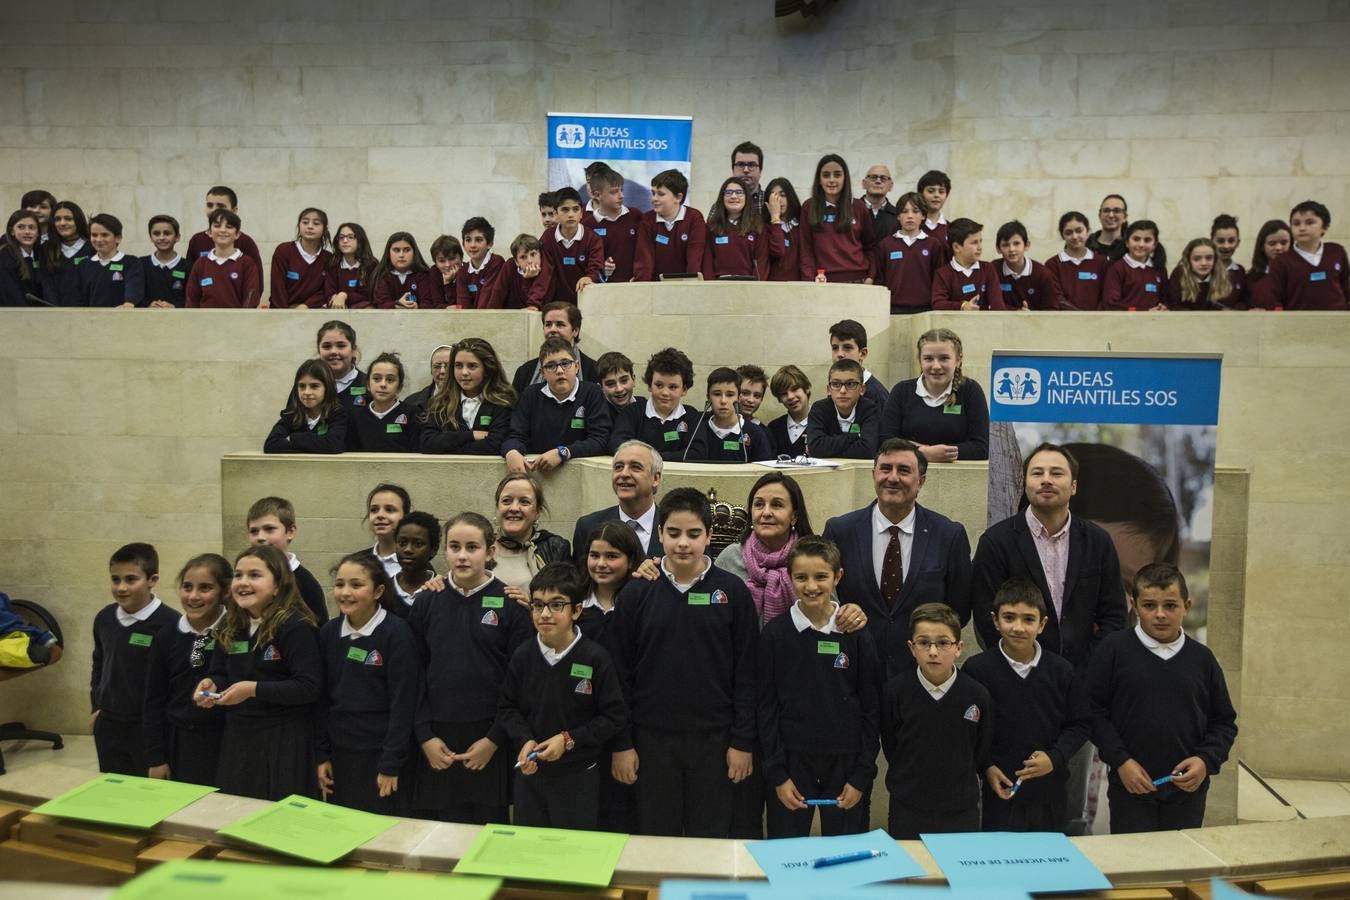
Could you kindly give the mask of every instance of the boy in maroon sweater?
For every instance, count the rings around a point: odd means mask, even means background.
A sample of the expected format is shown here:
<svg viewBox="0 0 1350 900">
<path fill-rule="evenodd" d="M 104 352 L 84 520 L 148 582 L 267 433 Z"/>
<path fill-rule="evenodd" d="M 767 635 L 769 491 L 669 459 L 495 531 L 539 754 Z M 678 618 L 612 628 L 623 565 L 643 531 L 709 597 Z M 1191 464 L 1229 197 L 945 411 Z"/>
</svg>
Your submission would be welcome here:
<svg viewBox="0 0 1350 900">
<path fill-rule="evenodd" d="M 236 194 L 230 187 L 219 185 L 210 188 L 206 195 L 206 213 L 208 220 L 208 229 L 194 234 L 190 239 L 186 255 L 190 264 L 207 255 L 215 245 L 214 241 L 209 231 L 213 213 L 217 210 L 226 210 L 238 216 L 238 203 Z M 264 270 L 260 252 L 253 239 L 240 231 L 235 242 L 238 248 L 253 261 L 259 273 Z"/>
<path fill-rule="evenodd" d="M 633 281 L 638 232 L 643 214 L 624 205 L 623 176 L 614 170 L 607 168 L 596 173 L 592 180 L 596 194 L 593 208 L 583 215 L 581 224 L 602 239 L 604 250 L 604 259 L 601 280 L 608 283 L 620 283 Z"/>
<path fill-rule="evenodd" d="M 941 262 L 947 262 L 950 258 L 949 224 L 943 215 L 943 210 L 951 192 L 951 181 L 947 174 L 939 170 L 930 170 L 920 177 L 917 183 L 917 191 L 924 200 L 926 216 L 923 227 L 926 232 L 936 239 L 943 255 Z"/>
<path fill-rule="evenodd" d="M 464 223 L 461 234 L 463 251 L 467 255 L 467 259 L 455 278 L 455 304 L 462 309 L 502 308 L 502 293 L 506 286 L 504 276 L 507 266 L 502 257 L 490 251 L 495 238 L 495 230 L 489 221 L 482 217 L 472 217 Z"/>
<path fill-rule="evenodd" d="M 652 210 L 643 215 L 638 231 L 634 270 L 634 281 L 654 281 L 666 274 L 699 272 L 703 261 L 706 243 L 706 226 L 704 218 L 697 209 L 683 205 L 688 188 L 688 180 L 679 170 L 671 169 L 658 173 L 652 180 Z"/>
<path fill-rule="evenodd" d="M 326 247 L 330 243 L 326 213 L 315 208 L 307 208 L 300 214 L 297 224 L 297 237 L 295 241 L 277 245 L 272 258 L 269 304 L 275 308 L 321 308 L 326 304 L 328 296 L 325 280 L 332 254 Z"/>
<path fill-rule="evenodd" d="M 942 265 L 942 252 L 936 240 L 922 230 L 925 215 L 922 197 L 913 191 L 900 196 L 895 205 L 899 228 L 895 233 L 884 237 L 879 244 L 876 254 L 876 276 L 874 283 L 887 286 L 891 293 L 891 312 L 908 314 L 930 310 L 932 300 L 932 281 L 935 270 Z"/>
<path fill-rule="evenodd" d="M 544 300 L 561 300 L 575 304 L 580 292 L 601 278 L 605 248 L 600 238 L 581 224 L 582 206 L 580 195 L 574 188 L 565 187 L 555 192 L 556 202 L 557 225 L 540 236 L 541 256 L 548 262 L 552 277 L 550 286 L 551 295 Z"/>
<path fill-rule="evenodd" d="M 939 267 L 934 274 L 932 304 L 934 310 L 1004 310 L 1009 308 L 1003 298 L 997 271 L 992 263 L 981 262 L 982 242 L 982 225 L 967 218 L 958 218 L 947 225 L 951 256 L 949 263 Z"/>
<path fill-rule="evenodd" d="M 1294 242 L 1290 251 L 1276 257 L 1271 263 L 1267 277 L 1273 280 L 1273 290 L 1264 296 L 1273 298 L 1273 305 L 1288 310 L 1346 310 L 1350 291 L 1350 261 L 1343 246 L 1321 240 L 1332 221 L 1327 206 L 1309 199 L 1295 206 L 1290 214 L 1290 228 Z"/>
<path fill-rule="evenodd" d="M 214 242 L 214 249 L 194 262 L 186 288 L 186 308 L 258 308 L 261 296 L 261 279 L 259 267 L 235 245 L 240 233 L 240 218 L 227 209 L 220 209 L 211 214 L 209 231 Z"/>
<path fill-rule="evenodd" d="M 1031 310 L 1059 310 L 1063 305 L 1064 299 L 1058 283 L 1045 266 L 1029 258 L 1027 254 L 1030 244 L 1025 227 L 1016 219 L 1001 226 L 996 235 L 996 246 L 1003 260 L 996 266 L 1000 275 L 1000 289 L 1005 305 L 1012 309 Z"/>
<path fill-rule="evenodd" d="M 498 307 L 486 307 L 480 304 L 479 308 L 538 309 L 545 303 L 551 279 L 547 262 L 543 259 L 539 240 L 531 234 L 521 233 L 510 245 L 512 261 L 504 264 L 501 279 L 501 289 L 494 293 L 493 299 L 501 301 Z"/>
</svg>

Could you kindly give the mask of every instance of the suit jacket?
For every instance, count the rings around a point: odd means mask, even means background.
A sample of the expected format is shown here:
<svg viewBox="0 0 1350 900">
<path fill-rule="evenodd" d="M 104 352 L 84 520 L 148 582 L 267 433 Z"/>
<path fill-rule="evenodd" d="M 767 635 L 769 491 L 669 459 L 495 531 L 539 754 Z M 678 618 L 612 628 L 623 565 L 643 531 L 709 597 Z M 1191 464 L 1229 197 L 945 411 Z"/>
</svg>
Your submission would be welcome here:
<svg viewBox="0 0 1350 900">
<path fill-rule="evenodd" d="M 1047 605 L 1048 622 L 1039 640 L 1045 649 L 1059 654 L 1080 670 L 1085 668 L 1092 650 L 1110 633 L 1124 627 L 1127 607 L 1117 554 L 1109 533 L 1081 515 L 1071 517 L 1062 617 L 1055 612 L 1041 561 L 1023 511 L 1014 515 L 990 527 L 980 538 L 975 555 L 971 599 L 977 630 L 985 646 L 992 646 L 999 638 L 992 619 L 993 599 L 1000 585 L 1010 576 L 1030 577 L 1039 587 Z"/>
<path fill-rule="evenodd" d="M 831 519 L 826 524 L 823 536 L 835 542 L 840 549 L 844 574 L 838 588 L 839 602 L 860 604 L 868 616 L 868 628 L 881 655 L 886 662 L 888 677 L 913 666 L 907 647 L 910 615 L 917 606 L 930 602 L 943 602 L 956 611 L 963 625 L 970 619 L 971 567 L 969 542 L 963 525 L 916 504 L 915 530 L 910 555 L 909 570 L 894 610 L 888 609 L 881 595 L 872 555 L 872 519 L 875 501 L 866 507 Z"/>
<path fill-rule="evenodd" d="M 577 520 L 572 541 L 572 546 L 575 564 L 582 575 L 586 574 L 587 547 L 586 542 L 592 531 L 607 521 L 621 522 L 620 509 L 617 505 L 585 515 Z M 646 550 L 648 557 L 660 557 L 665 554 L 654 519 L 652 533 L 648 539 Z"/>
</svg>

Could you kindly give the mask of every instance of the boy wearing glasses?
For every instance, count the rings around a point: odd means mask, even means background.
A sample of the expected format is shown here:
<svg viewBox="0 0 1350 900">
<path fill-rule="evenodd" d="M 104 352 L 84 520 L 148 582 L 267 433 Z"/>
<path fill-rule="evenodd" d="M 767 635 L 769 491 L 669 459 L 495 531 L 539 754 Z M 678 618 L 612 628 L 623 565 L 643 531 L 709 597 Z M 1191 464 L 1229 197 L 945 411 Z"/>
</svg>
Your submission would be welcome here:
<svg viewBox="0 0 1350 900">
<path fill-rule="evenodd" d="M 556 469 L 574 457 L 605 455 L 612 421 L 609 405 L 601 388 L 593 382 L 581 382 L 571 343 L 563 337 L 549 337 L 541 346 L 538 360 L 543 383 L 527 386 L 512 413 L 509 434 L 501 449 L 509 472 L 546 472 Z"/>
<path fill-rule="evenodd" d="M 860 363 L 852 359 L 840 359 L 830 367 L 827 384 L 828 396 L 812 404 L 807 423 L 807 444 L 816 458 L 873 459 L 879 446 L 880 412 L 872 401 L 864 396 L 864 371 Z"/>
<path fill-rule="evenodd" d="M 519 746 L 516 764 L 522 776 L 514 781 L 515 825 L 592 830 L 597 827 L 601 760 L 606 743 L 628 725 L 627 711 L 616 669 L 608 652 L 597 642 L 583 635 L 577 625 L 588 586 L 573 565 L 553 562 L 531 578 L 529 604 L 537 641 L 522 643 L 513 654 L 506 669 L 494 730 Z"/>
<path fill-rule="evenodd" d="M 918 840 L 921 833 L 971 832 L 980 830 L 980 776 L 990 765 L 992 731 L 989 691 L 981 684 L 955 667 L 962 648 L 960 620 L 952 609 L 941 603 L 924 603 L 911 613 L 909 648 L 918 666 L 895 674 L 884 687 L 881 706 L 881 744 L 889 765 L 886 780 L 890 801 L 887 832 L 896 840 Z"/>
</svg>

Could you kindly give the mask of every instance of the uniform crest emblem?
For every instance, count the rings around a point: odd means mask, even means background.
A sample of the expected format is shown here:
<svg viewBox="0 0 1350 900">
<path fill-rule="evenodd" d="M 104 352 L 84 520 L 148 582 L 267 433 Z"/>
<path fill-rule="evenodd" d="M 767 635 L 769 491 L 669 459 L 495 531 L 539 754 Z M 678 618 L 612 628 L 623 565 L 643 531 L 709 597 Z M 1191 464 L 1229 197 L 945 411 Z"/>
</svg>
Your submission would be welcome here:
<svg viewBox="0 0 1350 900">
<path fill-rule="evenodd" d="M 836 669 L 848 669 L 850 664 L 849 659 L 846 653 L 840 652 L 835 658 L 833 662 L 833 667 Z"/>
<path fill-rule="evenodd" d="M 378 650 L 371 650 L 366 657 L 363 665 L 372 666 L 383 666 L 383 658 Z"/>
<path fill-rule="evenodd" d="M 272 662 L 281 660 L 281 655 L 278 649 L 273 645 L 267 645 L 262 656 L 263 661 L 267 661 Z"/>
<path fill-rule="evenodd" d="M 574 690 L 576 694 L 591 695 L 593 692 L 592 682 L 588 679 L 583 679 L 579 681 Z"/>
<path fill-rule="evenodd" d="M 967 721 L 974 723 L 979 723 L 981 716 L 980 711 L 977 705 L 971 704 L 962 716 Z"/>
<path fill-rule="evenodd" d="M 496 626 L 499 625 L 499 618 L 495 610 L 488 609 L 483 615 L 481 619 L 481 624 L 492 626 Z"/>
</svg>

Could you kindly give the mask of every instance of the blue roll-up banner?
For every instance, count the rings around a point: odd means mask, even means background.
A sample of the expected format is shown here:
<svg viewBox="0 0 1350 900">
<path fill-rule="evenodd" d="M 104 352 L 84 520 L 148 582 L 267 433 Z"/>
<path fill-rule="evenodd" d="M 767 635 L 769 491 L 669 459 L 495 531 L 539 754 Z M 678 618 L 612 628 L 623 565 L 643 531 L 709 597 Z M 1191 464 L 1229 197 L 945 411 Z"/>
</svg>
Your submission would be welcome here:
<svg viewBox="0 0 1350 900">
<path fill-rule="evenodd" d="M 550 112 L 547 116 L 548 138 L 548 181 L 550 191 L 569 185 L 580 192 L 584 201 L 588 199 L 583 170 L 594 161 L 603 161 L 624 176 L 624 202 L 628 207 L 644 211 L 650 209 L 650 180 L 657 172 L 674 168 L 691 178 L 692 117 L 565 113 Z"/>
</svg>

